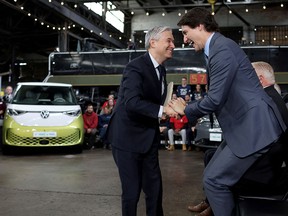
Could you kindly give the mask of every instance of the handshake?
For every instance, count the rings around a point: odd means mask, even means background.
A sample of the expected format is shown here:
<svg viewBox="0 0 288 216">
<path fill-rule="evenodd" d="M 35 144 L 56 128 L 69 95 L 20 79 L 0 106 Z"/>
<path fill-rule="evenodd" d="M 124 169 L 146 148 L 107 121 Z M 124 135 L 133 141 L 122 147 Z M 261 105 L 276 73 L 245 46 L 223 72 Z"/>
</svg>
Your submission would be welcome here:
<svg viewBox="0 0 288 216">
<path fill-rule="evenodd" d="M 186 106 L 186 103 L 183 98 L 179 97 L 179 98 L 171 100 L 166 104 L 164 105 L 163 110 L 163 115 L 166 115 L 170 117 L 177 117 L 178 114 L 183 116 L 184 115 L 185 115 L 184 111 Z"/>
</svg>

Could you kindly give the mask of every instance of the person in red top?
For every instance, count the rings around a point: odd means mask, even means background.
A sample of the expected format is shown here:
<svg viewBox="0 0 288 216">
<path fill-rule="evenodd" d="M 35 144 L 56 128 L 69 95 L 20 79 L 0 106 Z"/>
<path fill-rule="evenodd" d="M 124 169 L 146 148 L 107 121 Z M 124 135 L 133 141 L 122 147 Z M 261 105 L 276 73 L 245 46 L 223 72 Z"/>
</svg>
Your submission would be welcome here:
<svg viewBox="0 0 288 216">
<path fill-rule="evenodd" d="M 114 97 L 114 94 L 109 94 L 107 99 L 103 104 L 101 108 L 102 111 L 105 107 L 110 106 L 111 106 L 111 104 L 109 104 L 109 100 L 113 100 L 113 104 L 112 105 L 115 106 L 116 105 L 116 101 Z"/>
<path fill-rule="evenodd" d="M 181 135 L 182 139 L 182 150 L 185 151 L 187 150 L 186 143 L 186 129 L 188 121 L 187 117 L 185 115 L 181 117 L 180 115 L 177 115 L 177 117 L 171 117 L 170 120 L 171 129 L 168 130 L 168 134 L 170 146 L 168 148 L 169 151 L 173 151 L 175 149 L 174 144 L 174 135 Z"/>
<path fill-rule="evenodd" d="M 85 112 L 83 115 L 84 124 L 85 138 L 88 139 L 88 145 L 87 143 L 89 149 L 93 148 L 95 140 L 97 130 L 98 122 L 98 116 L 94 111 L 93 106 L 92 104 L 88 104 Z"/>
</svg>

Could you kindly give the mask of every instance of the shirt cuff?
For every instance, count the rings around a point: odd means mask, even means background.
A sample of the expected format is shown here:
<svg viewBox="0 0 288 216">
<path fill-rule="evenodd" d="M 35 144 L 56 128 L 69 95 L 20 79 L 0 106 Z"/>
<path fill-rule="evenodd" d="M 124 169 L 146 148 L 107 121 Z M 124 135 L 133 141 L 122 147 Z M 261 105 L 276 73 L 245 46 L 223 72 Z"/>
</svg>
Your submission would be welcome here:
<svg viewBox="0 0 288 216">
<path fill-rule="evenodd" d="M 161 118 L 163 114 L 163 106 L 161 105 L 158 113 L 158 117 Z"/>
</svg>

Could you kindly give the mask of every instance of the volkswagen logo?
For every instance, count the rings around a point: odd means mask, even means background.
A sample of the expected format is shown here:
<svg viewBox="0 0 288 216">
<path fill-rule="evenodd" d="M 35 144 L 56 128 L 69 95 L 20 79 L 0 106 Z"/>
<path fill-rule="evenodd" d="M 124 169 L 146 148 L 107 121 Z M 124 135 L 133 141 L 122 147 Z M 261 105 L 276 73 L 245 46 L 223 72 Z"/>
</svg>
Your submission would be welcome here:
<svg viewBox="0 0 288 216">
<path fill-rule="evenodd" d="M 49 111 L 45 110 L 43 110 L 42 112 L 41 110 L 40 116 L 44 119 L 48 118 L 49 116 Z"/>
</svg>

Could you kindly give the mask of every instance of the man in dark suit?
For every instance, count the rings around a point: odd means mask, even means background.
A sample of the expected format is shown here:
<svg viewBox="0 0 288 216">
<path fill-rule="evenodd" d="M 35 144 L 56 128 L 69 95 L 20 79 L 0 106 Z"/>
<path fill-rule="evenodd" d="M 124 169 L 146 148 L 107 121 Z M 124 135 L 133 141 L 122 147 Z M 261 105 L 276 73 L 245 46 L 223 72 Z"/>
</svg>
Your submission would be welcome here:
<svg viewBox="0 0 288 216">
<path fill-rule="evenodd" d="M 166 27 L 155 27 L 147 32 L 145 39 L 145 45 L 147 52 L 143 55 L 131 61 L 126 67 L 124 71 L 118 95 L 116 106 L 114 109 L 107 131 L 107 137 L 112 146 L 112 151 L 115 162 L 118 168 L 122 187 L 122 216 L 135 216 L 137 213 L 137 205 L 142 188 L 144 190 L 146 202 L 146 213 L 150 216 L 163 216 L 162 201 L 162 181 L 158 158 L 158 149 L 160 142 L 159 119 L 164 113 L 177 115 L 170 107 L 163 107 L 166 95 L 166 70 L 161 64 L 172 57 L 174 47 L 174 39 L 171 28 Z"/>
<path fill-rule="evenodd" d="M 251 64 L 243 50 L 233 41 L 218 33 L 218 25 L 214 19 L 214 16 L 206 9 L 197 7 L 192 9 L 185 14 L 177 24 L 181 27 L 184 38 L 184 42 L 192 44 L 196 51 L 204 50 L 205 55 L 207 59 L 207 72 L 208 92 L 206 97 L 186 106 L 185 106 L 181 97 L 169 104 L 180 114 L 186 115 L 190 122 L 203 116 L 214 112 L 221 126 L 225 140 L 219 147 L 211 160 L 205 169 L 203 179 L 204 189 L 211 207 L 215 216 L 228 216 L 235 215 L 235 206 L 233 194 L 230 188 L 238 182 L 241 177 L 260 156 L 267 152 L 273 143 L 276 142 L 286 129 L 285 124 L 273 100 L 265 93 Z"/>
</svg>

